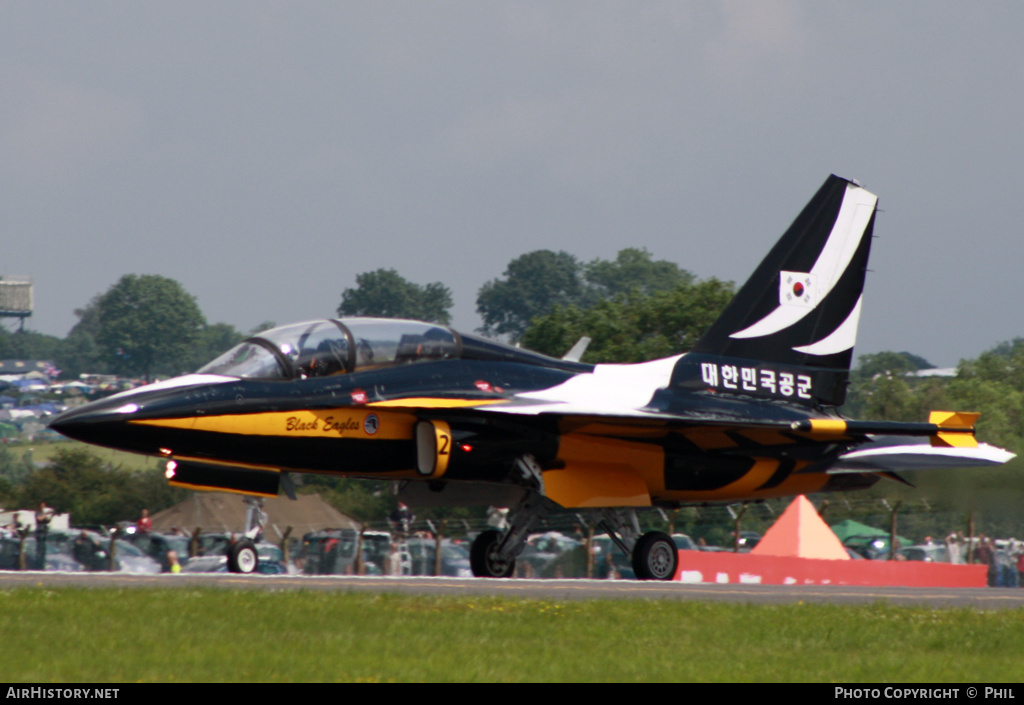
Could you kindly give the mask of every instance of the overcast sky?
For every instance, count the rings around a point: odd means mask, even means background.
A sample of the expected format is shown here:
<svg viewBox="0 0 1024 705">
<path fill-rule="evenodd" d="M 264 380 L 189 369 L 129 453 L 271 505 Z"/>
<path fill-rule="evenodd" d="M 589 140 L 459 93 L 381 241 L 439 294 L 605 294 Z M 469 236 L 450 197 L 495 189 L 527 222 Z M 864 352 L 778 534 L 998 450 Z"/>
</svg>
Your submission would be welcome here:
<svg viewBox="0 0 1024 705">
<path fill-rule="evenodd" d="M 857 179 L 881 200 L 856 354 L 905 349 L 947 367 L 1024 333 L 1024 238 L 1019 214 L 1024 125 L 1024 3 L 868 2 L 571 2 L 263 2 L 61 2 L 0 0 L 0 275 L 32 275 L 35 282 L 34 330 L 64 337 L 77 320 L 73 312 L 128 273 L 165 275 L 195 295 L 210 323 L 227 322 L 245 331 L 266 320 L 286 322 L 331 316 L 358 273 L 389 266 L 419 285 L 440 280 L 454 291 L 454 326 L 469 331 L 481 325 L 474 304 L 480 285 L 501 275 L 510 260 L 534 249 L 566 250 L 581 259 L 613 258 L 622 247 L 642 247 L 701 276 L 743 282 L 829 173 Z"/>
</svg>

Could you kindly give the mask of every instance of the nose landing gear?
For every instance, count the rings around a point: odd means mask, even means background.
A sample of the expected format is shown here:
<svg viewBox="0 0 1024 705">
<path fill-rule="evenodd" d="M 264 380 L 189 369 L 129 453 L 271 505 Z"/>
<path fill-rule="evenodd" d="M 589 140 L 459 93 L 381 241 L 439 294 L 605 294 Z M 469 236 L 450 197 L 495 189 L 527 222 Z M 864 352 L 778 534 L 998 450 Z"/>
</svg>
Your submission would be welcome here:
<svg viewBox="0 0 1024 705">
<path fill-rule="evenodd" d="M 266 515 L 263 511 L 264 498 L 247 496 L 243 500 L 247 506 L 245 538 L 238 540 L 229 548 L 228 557 L 228 568 L 231 573 L 250 574 L 256 572 L 259 562 L 258 554 L 255 544 L 255 539 L 261 534 L 263 526 L 266 520 Z"/>
<path fill-rule="evenodd" d="M 256 571 L 258 564 L 258 554 L 254 543 L 249 539 L 241 539 L 230 547 L 228 557 L 228 565 L 229 571 L 233 573 L 250 574 Z"/>
</svg>

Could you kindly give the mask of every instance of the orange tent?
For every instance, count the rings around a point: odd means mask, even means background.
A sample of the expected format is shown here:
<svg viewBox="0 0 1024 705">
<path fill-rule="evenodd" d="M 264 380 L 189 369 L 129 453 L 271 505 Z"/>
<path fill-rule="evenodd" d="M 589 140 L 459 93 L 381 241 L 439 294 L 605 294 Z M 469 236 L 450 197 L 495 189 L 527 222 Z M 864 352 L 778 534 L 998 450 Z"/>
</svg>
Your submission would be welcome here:
<svg viewBox="0 0 1024 705">
<path fill-rule="evenodd" d="M 751 551 L 754 555 L 846 560 L 850 558 L 846 550 L 838 538 L 819 516 L 813 505 L 803 494 L 796 498 Z"/>
</svg>

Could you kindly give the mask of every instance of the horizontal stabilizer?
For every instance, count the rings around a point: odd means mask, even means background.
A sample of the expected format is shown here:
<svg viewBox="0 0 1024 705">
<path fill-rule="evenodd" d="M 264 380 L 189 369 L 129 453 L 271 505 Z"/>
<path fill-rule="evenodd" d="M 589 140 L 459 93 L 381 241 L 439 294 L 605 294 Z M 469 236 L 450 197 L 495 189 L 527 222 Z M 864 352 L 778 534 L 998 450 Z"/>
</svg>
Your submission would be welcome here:
<svg viewBox="0 0 1024 705">
<path fill-rule="evenodd" d="M 830 474 L 844 473 L 879 472 L 932 469 L 946 469 L 991 466 L 1003 464 L 1014 458 L 1015 454 L 988 444 L 979 444 L 972 448 L 907 443 L 898 445 L 883 445 L 879 447 L 863 447 L 840 455 L 838 459 L 826 472 Z"/>
</svg>

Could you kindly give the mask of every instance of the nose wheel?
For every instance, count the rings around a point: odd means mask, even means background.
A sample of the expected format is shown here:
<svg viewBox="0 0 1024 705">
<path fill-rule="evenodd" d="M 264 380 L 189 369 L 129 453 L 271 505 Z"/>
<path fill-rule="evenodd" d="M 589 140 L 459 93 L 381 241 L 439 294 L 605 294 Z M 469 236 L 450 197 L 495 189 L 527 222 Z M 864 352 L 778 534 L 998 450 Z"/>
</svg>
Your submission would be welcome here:
<svg viewBox="0 0 1024 705">
<path fill-rule="evenodd" d="M 242 539 L 230 547 L 228 558 L 228 563 L 229 571 L 233 573 L 249 574 L 254 573 L 258 565 L 258 554 L 254 543 L 248 539 Z"/>
<path fill-rule="evenodd" d="M 247 506 L 246 519 L 246 530 L 243 538 L 241 538 L 228 549 L 228 570 L 233 573 L 248 574 L 254 573 L 258 567 L 259 559 L 254 540 L 261 534 L 263 526 L 266 520 L 266 515 L 263 511 L 264 498 L 247 496 L 242 499 Z"/>
</svg>

